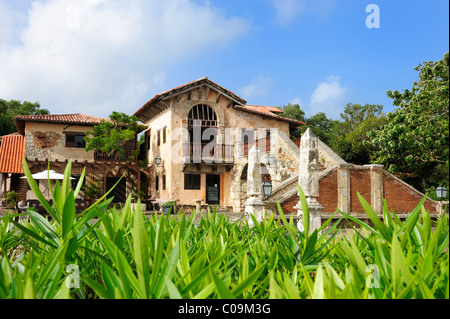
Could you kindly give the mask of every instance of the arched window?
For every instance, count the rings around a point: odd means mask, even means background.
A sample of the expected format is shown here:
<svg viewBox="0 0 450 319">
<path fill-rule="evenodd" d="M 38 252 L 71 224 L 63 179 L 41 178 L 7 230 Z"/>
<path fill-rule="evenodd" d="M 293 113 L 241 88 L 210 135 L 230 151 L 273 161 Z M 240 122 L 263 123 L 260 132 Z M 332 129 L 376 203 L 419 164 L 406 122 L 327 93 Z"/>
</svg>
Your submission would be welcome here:
<svg viewBox="0 0 450 319">
<path fill-rule="evenodd" d="M 201 104 L 193 106 L 188 115 L 188 125 L 191 126 L 215 127 L 217 127 L 218 122 L 217 120 L 217 116 L 214 110 L 210 107 L 206 105 Z"/>
</svg>

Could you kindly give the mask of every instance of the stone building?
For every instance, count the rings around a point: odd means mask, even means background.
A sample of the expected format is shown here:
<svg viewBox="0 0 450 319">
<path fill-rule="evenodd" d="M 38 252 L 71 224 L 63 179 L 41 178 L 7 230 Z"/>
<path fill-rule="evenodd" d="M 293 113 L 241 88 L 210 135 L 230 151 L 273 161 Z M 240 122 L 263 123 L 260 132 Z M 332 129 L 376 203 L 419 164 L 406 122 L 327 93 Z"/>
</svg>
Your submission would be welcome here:
<svg viewBox="0 0 450 319">
<path fill-rule="evenodd" d="M 19 191 L 22 198 L 31 198 L 32 192 L 27 193 L 25 184 L 19 178 L 23 172 L 20 167 L 24 153 L 32 173 L 45 170 L 49 161 L 51 169 L 62 173 L 69 159 L 73 159 L 72 174 L 76 179 L 86 166 L 87 182 L 96 182 L 103 193 L 124 176 L 120 183 L 113 192 L 117 202 L 123 202 L 130 193 L 140 194 L 141 187 L 154 203 L 162 203 L 173 199 L 189 213 L 201 199 L 202 207 L 218 205 L 219 212 L 243 214 L 250 198 L 247 187 L 247 176 L 253 174 L 252 167 L 260 167 L 261 178 L 254 179 L 270 182 L 273 192 L 268 196 L 262 196 L 265 210 L 277 213 L 277 201 L 281 204 L 284 212 L 297 214 L 299 198 L 297 185 L 304 174 L 300 168 L 300 139 L 291 139 L 292 133 L 300 128 L 305 123 L 280 116 L 283 111 L 276 107 L 250 105 L 242 98 L 205 77 L 160 93 L 154 96 L 134 113 L 146 127 L 144 132 L 145 142 L 141 147 L 140 161 L 121 158 L 84 150 L 83 137 L 85 132 L 101 122 L 102 118 L 83 114 L 17 116 L 15 120 L 18 133 L 2 137 L 0 148 L 0 187 L 3 192 L 13 188 Z M 400 214 L 409 214 L 425 195 L 384 170 L 380 165 L 356 165 L 346 162 L 321 141 L 317 139 L 313 172 L 317 183 L 312 194 L 321 209 L 322 220 L 328 218 L 338 209 L 362 218 L 366 216 L 357 196 L 359 192 L 378 214 L 382 213 L 384 198 L 389 208 Z M 439 214 L 441 209 L 438 202 L 426 198 L 425 207 L 433 214 Z M 258 150 L 253 157 L 249 172 L 249 152 L 256 145 Z M 128 151 L 136 149 L 137 138 L 127 146 Z"/>
<path fill-rule="evenodd" d="M 247 198 L 247 183 L 248 151 L 255 143 L 259 149 L 262 179 L 270 182 L 273 188 L 271 195 L 264 198 L 265 208 L 276 213 L 276 201 L 280 202 L 286 213 L 297 213 L 294 207 L 298 204 L 299 148 L 300 139 L 294 140 L 290 139 L 292 131 L 301 127 L 305 123 L 285 118 L 279 115 L 282 111 L 275 107 L 248 105 L 245 100 L 205 77 L 156 95 L 134 113 L 147 127 L 145 134 L 145 157 L 148 161 L 147 173 L 150 197 L 161 202 L 175 200 L 186 209 L 194 206 L 194 199 L 201 199 L 204 206 L 218 204 L 221 211 L 243 212 Z M 336 209 L 362 216 L 364 212 L 355 193 L 359 192 L 381 215 L 384 197 L 388 201 L 388 207 L 399 213 L 411 212 L 424 195 L 377 165 L 354 165 L 346 162 L 318 139 L 318 167 L 319 191 L 317 200 L 323 208 L 323 219 L 333 214 Z M 424 206 L 432 213 L 439 212 L 439 204 L 428 198 Z M 269 166 L 270 158 L 276 158 Z"/>
<path fill-rule="evenodd" d="M 12 162 L 21 167 L 14 172 L 18 175 L 23 175 L 22 156 L 25 155 L 31 174 L 46 170 L 50 162 L 50 169 L 62 174 L 68 162 L 72 160 L 72 174 L 74 185 L 78 180 L 84 167 L 86 169 L 86 183 L 95 183 L 101 194 L 105 192 L 123 177 L 111 194 L 117 202 L 123 202 L 128 195 L 135 190 L 140 188 L 140 167 L 137 159 L 131 159 L 130 154 L 136 148 L 137 142 L 136 138 L 127 144 L 125 156 L 108 155 L 95 151 L 85 151 L 86 144 L 83 139 L 86 131 L 92 130 L 93 126 L 100 124 L 102 120 L 110 120 L 99 117 L 77 113 L 79 114 L 28 115 L 16 116 L 14 120 L 18 133 L 10 135 L 21 139 L 22 143 L 9 144 L 7 148 L 4 140 L 9 141 L 11 136 L 2 137 L 5 148 L 1 154 L 0 167 L 12 166 Z M 28 189 L 24 179 L 17 179 L 20 185 L 15 187 L 22 199 L 34 199 L 34 193 Z"/>
<path fill-rule="evenodd" d="M 297 129 L 305 123 L 277 115 L 282 111 L 277 107 L 249 106 L 245 100 L 205 77 L 156 95 L 134 113 L 147 127 L 145 134 L 145 146 L 151 198 L 162 200 L 177 200 L 177 204 L 185 207 L 194 205 L 193 199 L 202 199 L 204 204 L 213 205 L 218 204 L 222 210 L 240 212 L 246 199 L 246 183 L 248 156 L 249 149 L 256 143 L 261 151 L 262 174 L 275 185 L 293 174 L 297 169 L 290 157 L 296 157 L 295 150 L 283 145 L 289 143 L 295 146 L 289 137 L 292 131 Z M 278 168 L 265 166 L 265 158 L 270 154 L 278 156 Z M 161 158 L 161 163 L 157 165 L 156 158 Z"/>
</svg>

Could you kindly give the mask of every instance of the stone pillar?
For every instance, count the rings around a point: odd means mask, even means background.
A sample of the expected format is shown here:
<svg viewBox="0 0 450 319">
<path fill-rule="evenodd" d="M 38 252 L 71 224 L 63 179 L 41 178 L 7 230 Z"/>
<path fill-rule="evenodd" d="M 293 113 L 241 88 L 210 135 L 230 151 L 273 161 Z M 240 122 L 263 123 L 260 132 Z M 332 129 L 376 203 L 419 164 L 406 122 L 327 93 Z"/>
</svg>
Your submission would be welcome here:
<svg viewBox="0 0 450 319">
<path fill-rule="evenodd" d="M 373 165 L 363 165 L 369 167 L 370 167 L 371 185 L 371 205 L 374 210 L 377 214 L 382 214 L 383 206 L 383 179 L 382 175 L 383 165 L 371 164 Z"/>
<path fill-rule="evenodd" d="M 262 180 L 261 173 L 260 152 L 255 144 L 249 152 L 248 159 L 247 184 L 247 199 L 245 203 L 245 215 L 248 221 L 250 226 L 253 226 L 253 222 L 250 216 L 252 213 L 256 218 L 256 220 L 261 221 L 263 220 L 263 208 L 264 204 L 262 200 L 262 195 L 261 186 Z"/>
<path fill-rule="evenodd" d="M 350 204 L 351 206 L 350 197 L 350 176 L 348 168 L 348 165 L 340 165 L 337 170 L 338 198 L 338 209 L 343 212 L 350 213 Z"/>
<path fill-rule="evenodd" d="M 202 203 L 203 199 L 194 199 L 193 201 L 197 202 L 196 203 L 196 208 L 195 208 L 198 213 L 202 212 L 201 211 L 201 201 Z"/>
<path fill-rule="evenodd" d="M 318 140 L 311 130 L 308 128 L 301 138 L 299 164 L 299 177 L 298 182 L 304 193 L 308 204 L 310 216 L 310 224 L 309 231 L 310 233 L 321 227 L 321 217 L 323 208 L 317 200 L 319 193 L 319 178 L 318 174 L 320 169 L 319 163 Z M 300 199 L 296 207 L 297 211 L 297 226 L 300 231 L 304 231 L 303 222 L 303 211 Z"/>
</svg>

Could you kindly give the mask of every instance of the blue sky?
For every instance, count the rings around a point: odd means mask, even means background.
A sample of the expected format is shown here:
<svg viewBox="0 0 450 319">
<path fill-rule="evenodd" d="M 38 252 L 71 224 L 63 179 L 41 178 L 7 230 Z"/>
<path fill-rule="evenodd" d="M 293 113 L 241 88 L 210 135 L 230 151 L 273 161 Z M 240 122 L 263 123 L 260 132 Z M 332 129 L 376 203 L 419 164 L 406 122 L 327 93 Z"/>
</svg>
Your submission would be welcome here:
<svg viewBox="0 0 450 319">
<path fill-rule="evenodd" d="M 107 117 L 114 110 L 131 114 L 156 94 L 187 82 L 206 76 L 247 100 L 248 104 L 282 106 L 290 102 L 299 103 L 309 117 L 323 111 L 329 117 L 337 119 L 347 103 L 382 104 L 385 112 L 393 111 L 392 101 L 386 95 L 387 90 L 403 90 L 411 87 L 418 74 L 413 68 L 425 61 L 439 61 L 449 49 L 449 2 L 445 0 L 420 1 L 300 0 L 254 0 L 250 1 L 226 0 L 175 0 L 171 1 L 139 0 L 128 1 L 110 0 L 49 1 L 0 0 L 0 98 L 36 101 L 53 113 L 83 113 Z M 365 12 L 369 4 L 378 5 L 380 28 L 366 27 L 366 18 L 373 12 Z"/>
</svg>

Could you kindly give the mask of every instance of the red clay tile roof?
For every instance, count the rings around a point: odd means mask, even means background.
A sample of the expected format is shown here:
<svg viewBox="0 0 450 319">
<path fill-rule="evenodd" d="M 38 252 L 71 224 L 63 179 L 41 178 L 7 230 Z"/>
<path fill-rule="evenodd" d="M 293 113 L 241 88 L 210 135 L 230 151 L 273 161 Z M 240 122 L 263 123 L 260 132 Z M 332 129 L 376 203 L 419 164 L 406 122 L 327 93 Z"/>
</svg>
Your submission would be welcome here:
<svg viewBox="0 0 450 319">
<path fill-rule="evenodd" d="M 292 126 L 297 127 L 307 124 L 303 122 L 296 120 L 281 116 L 277 114 L 274 114 L 273 108 L 276 108 L 274 107 L 268 106 L 270 107 L 252 105 L 238 106 L 237 105 L 233 108 L 247 112 L 269 117 L 282 121 L 287 122 Z M 280 111 L 275 111 L 278 112 Z"/>
<path fill-rule="evenodd" d="M 283 112 L 279 107 L 271 106 L 252 105 L 251 105 L 245 105 L 245 107 L 257 110 L 258 111 L 270 112 L 275 113 L 283 113 Z"/>
<path fill-rule="evenodd" d="M 1 137 L 0 154 L 0 173 L 23 173 L 22 163 L 22 159 L 25 153 L 25 145 L 24 136 L 16 133 L 16 134 L 5 135 Z"/>
<path fill-rule="evenodd" d="M 37 115 L 23 115 L 15 116 L 14 119 L 17 129 L 19 133 L 24 134 L 25 122 L 43 122 L 50 123 L 73 124 L 79 124 L 92 126 L 100 124 L 102 119 L 103 120 L 109 121 L 109 119 L 91 115 L 88 115 L 80 113 L 74 114 L 59 114 Z"/>
</svg>

